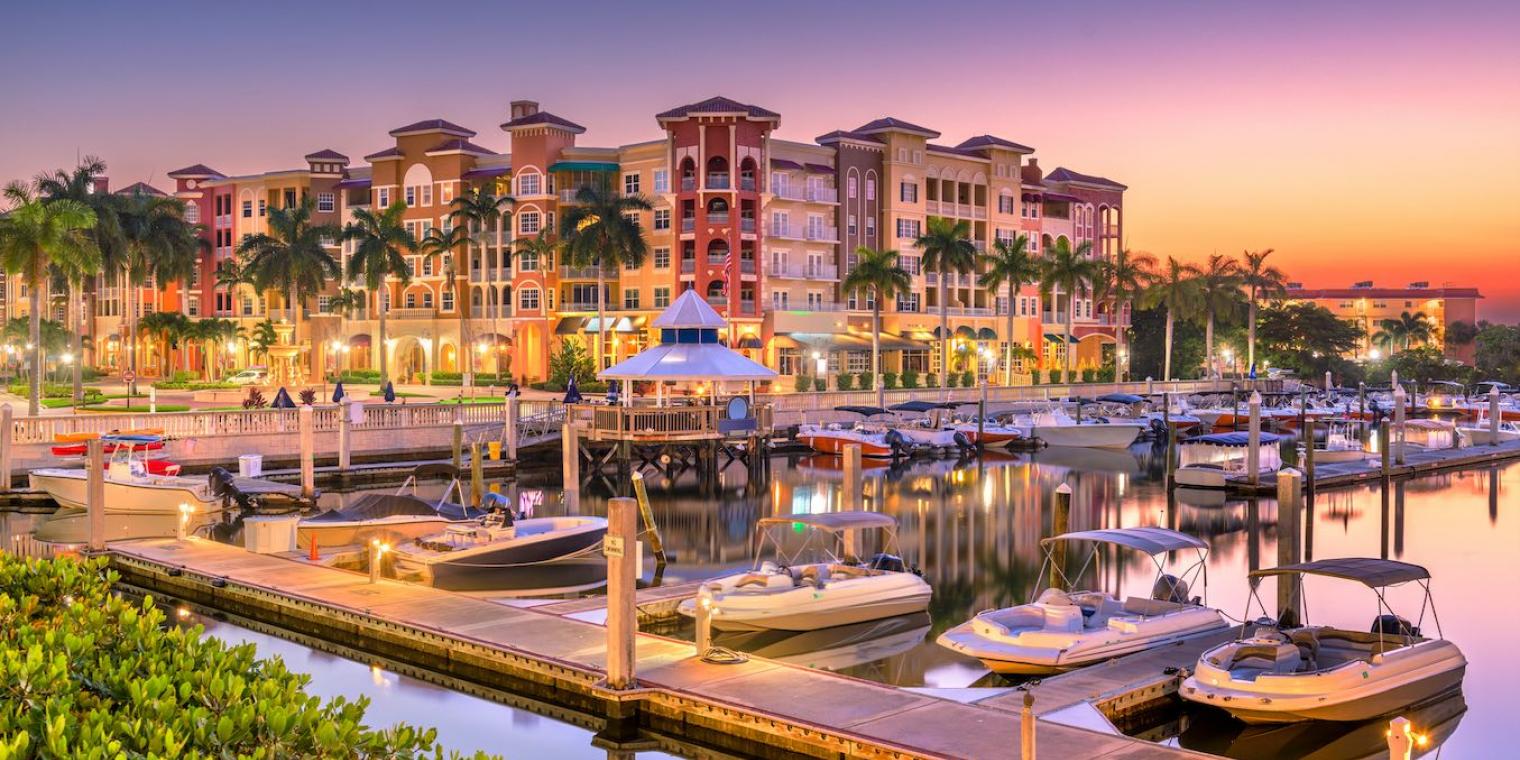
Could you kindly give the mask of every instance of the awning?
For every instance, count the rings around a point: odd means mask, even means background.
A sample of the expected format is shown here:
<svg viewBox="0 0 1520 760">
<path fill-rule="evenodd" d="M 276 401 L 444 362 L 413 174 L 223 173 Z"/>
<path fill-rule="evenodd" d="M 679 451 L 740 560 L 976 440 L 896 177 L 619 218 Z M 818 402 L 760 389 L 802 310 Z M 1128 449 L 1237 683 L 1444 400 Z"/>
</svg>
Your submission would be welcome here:
<svg viewBox="0 0 1520 760">
<path fill-rule="evenodd" d="M 774 169 L 791 170 L 799 170 L 803 169 L 803 165 L 797 162 L 784 159 L 772 158 L 769 165 Z"/>
<path fill-rule="evenodd" d="M 992 328 L 987 327 L 983 327 L 978 330 L 978 340 L 996 340 L 998 337 L 996 333 Z"/>
<path fill-rule="evenodd" d="M 371 187 L 372 181 L 371 177 L 361 177 L 357 178 L 346 178 L 336 183 L 336 187 L 340 189 L 350 189 L 367 188 Z"/>
<path fill-rule="evenodd" d="M 930 341 L 938 339 L 934 332 L 922 330 L 914 330 L 903 333 L 903 337 L 911 340 L 920 341 Z"/>
<path fill-rule="evenodd" d="M 807 163 L 803 166 L 808 173 L 832 174 L 835 172 L 834 168 L 826 165 L 811 163 Z"/>
<path fill-rule="evenodd" d="M 548 172 L 590 171 L 595 172 L 617 172 L 621 166 L 615 162 L 585 161 L 560 161 L 548 166 Z"/>
<path fill-rule="evenodd" d="M 1058 541 L 1087 541 L 1112 544 L 1135 549 L 1151 555 L 1185 549 L 1208 549 L 1208 544 L 1194 536 L 1159 527 L 1139 527 L 1135 528 L 1093 530 L 1073 532 L 1040 540 L 1043 546 Z"/>
<path fill-rule="evenodd" d="M 869 339 L 850 334 L 812 333 L 799 333 L 777 334 L 777 338 L 785 337 L 795 342 L 800 347 L 806 347 L 815 350 L 846 350 L 851 351 L 870 350 L 871 343 Z"/>
<path fill-rule="evenodd" d="M 1065 194 L 1046 192 L 1043 199 L 1047 202 L 1083 202 L 1082 199 L 1075 196 Z"/>
<path fill-rule="evenodd" d="M 644 321 L 642 317 L 608 317 L 606 331 L 626 333 L 638 332 Z M 587 332 L 598 332 L 598 317 L 586 317 L 583 329 Z"/>
<path fill-rule="evenodd" d="M 880 335 L 880 345 L 883 350 L 928 350 L 930 345 L 906 336 L 894 335 L 883 331 Z"/>
<path fill-rule="evenodd" d="M 896 521 L 892 516 L 881 513 L 853 511 L 855 512 L 840 512 L 801 514 L 764 518 L 757 522 L 757 529 L 768 526 L 800 524 L 832 532 L 856 529 L 875 528 L 890 529 L 896 527 Z"/>
<path fill-rule="evenodd" d="M 555 329 L 555 334 L 560 335 L 571 335 L 580 333 L 583 327 L 587 322 L 589 318 L 581 317 L 565 317 L 560 320 Z"/>
<path fill-rule="evenodd" d="M 763 344 L 759 336 L 752 334 L 745 334 L 739 338 L 737 347 L 740 349 L 759 349 L 763 348 Z"/>
<path fill-rule="evenodd" d="M 1370 587 L 1377 588 L 1412 581 L 1428 579 L 1430 575 L 1425 568 L 1409 563 L 1373 558 L 1334 558 L 1252 571 L 1250 577 L 1255 578 L 1272 575 L 1305 574 L 1328 576 L 1361 582 Z"/>
<path fill-rule="evenodd" d="M 1047 342 L 1060 343 L 1062 342 L 1062 336 L 1051 333 L 1046 333 L 1044 337 Z M 1080 341 L 1074 336 L 1070 336 L 1069 342 L 1074 344 Z"/>
<path fill-rule="evenodd" d="M 472 169 L 462 174 L 460 178 L 467 179 L 475 179 L 497 177 L 511 173 L 511 166 L 496 166 L 490 167 Z"/>
</svg>

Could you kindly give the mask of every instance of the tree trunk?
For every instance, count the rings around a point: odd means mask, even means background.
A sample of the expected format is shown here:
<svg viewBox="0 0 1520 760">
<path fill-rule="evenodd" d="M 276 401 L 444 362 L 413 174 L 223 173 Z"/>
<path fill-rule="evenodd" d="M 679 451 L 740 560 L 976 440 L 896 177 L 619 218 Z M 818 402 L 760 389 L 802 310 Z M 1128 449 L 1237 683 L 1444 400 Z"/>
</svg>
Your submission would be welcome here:
<svg viewBox="0 0 1520 760">
<path fill-rule="evenodd" d="M 42 289 L 40 276 L 35 276 L 31 279 L 29 297 L 29 334 L 32 347 L 29 404 L 29 416 L 36 416 L 40 415 L 40 402 L 42 390 L 43 348 L 40 335 L 41 327 Z"/>
<path fill-rule="evenodd" d="M 1249 311 L 1248 326 L 1248 370 L 1254 368 L 1255 362 L 1256 334 L 1257 307 L 1256 300 L 1256 289 L 1253 285 L 1251 289 L 1250 300 L 1248 306 Z"/>
<path fill-rule="evenodd" d="M 376 303 L 379 341 L 378 345 L 379 355 L 378 363 L 380 374 L 380 385 L 382 390 L 389 379 L 388 370 L 386 335 L 386 303 L 385 292 L 378 293 Z M 380 287 L 383 289 L 387 287 L 383 282 Z"/>
<path fill-rule="evenodd" d="M 1115 328 L 1115 365 L 1114 382 L 1119 383 L 1124 382 L 1125 376 L 1127 352 L 1125 348 L 1126 342 L 1125 328 L 1123 323 L 1124 305 L 1123 300 L 1115 300 L 1113 316 Z"/>
<path fill-rule="evenodd" d="M 1163 381 L 1169 382 L 1171 379 L 1172 341 L 1173 343 L 1173 316 L 1171 308 L 1169 306 L 1167 313 L 1165 324 L 1165 341 Z"/>
<path fill-rule="evenodd" d="M 1069 385 L 1072 381 L 1072 366 L 1074 362 L 1074 352 L 1071 345 L 1071 338 L 1073 330 L 1073 315 L 1075 304 L 1075 290 L 1073 287 L 1068 294 L 1067 310 L 1065 315 L 1064 326 L 1065 333 L 1063 337 L 1063 383 Z"/>
<path fill-rule="evenodd" d="M 137 353 L 136 314 L 140 300 L 140 290 L 133 285 L 129 267 L 124 267 L 122 281 L 119 290 L 119 300 L 125 313 L 125 322 L 127 329 L 124 344 L 126 352 L 126 368 L 133 374 L 133 380 L 127 384 L 128 404 L 136 389 Z"/>
<path fill-rule="evenodd" d="M 1011 281 L 1009 287 L 1009 297 L 1007 307 L 1007 331 L 1005 335 L 1006 344 L 1005 359 L 1005 386 L 1013 386 L 1013 353 L 1014 341 L 1013 337 L 1015 320 L 1014 306 L 1019 290 Z"/>
<path fill-rule="evenodd" d="M 467 299 L 461 298 L 461 289 L 459 281 L 456 275 L 454 282 L 455 307 L 459 320 L 459 346 L 456 365 L 461 372 L 470 377 L 472 386 L 475 367 L 473 346 L 470 345 L 468 335 L 468 310 L 470 306 Z"/>
<path fill-rule="evenodd" d="M 1206 365 L 1209 369 L 1209 375 L 1211 379 L 1218 376 L 1218 369 L 1215 357 L 1214 344 L 1214 336 L 1215 316 L 1212 310 L 1209 310 L 1206 325 L 1206 354 L 1207 360 Z"/>
<path fill-rule="evenodd" d="M 941 316 L 941 329 L 942 363 L 940 376 L 941 400 L 946 400 L 948 396 L 948 378 L 950 369 L 949 360 L 950 332 L 948 328 L 948 308 L 946 280 L 949 273 L 942 267 L 939 276 L 939 296 Z"/>
<path fill-rule="evenodd" d="M 884 384 L 881 377 L 880 348 L 882 294 L 878 288 L 873 306 L 872 364 L 873 382 L 875 386 L 877 403 L 878 408 L 884 408 Z"/>
<path fill-rule="evenodd" d="M 83 400 L 82 381 L 83 354 L 82 323 L 82 316 L 80 312 L 80 306 L 82 299 L 79 294 L 80 282 L 71 279 L 69 283 L 69 325 L 72 341 L 72 353 L 74 360 L 71 367 L 72 373 L 72 398 L 77 405 Z"/>
<path fill-rule="evenodd" d="M 600 374 L 604 368 L 602 355 L 604 343 L 605 317 L 604 290 L 604 276 L 601 263 L 597 261 L 597 310 L 598 314 L 597 337 L 597 344 L 595 353 L 596 363 L 596 374 Z"/>
</svg>

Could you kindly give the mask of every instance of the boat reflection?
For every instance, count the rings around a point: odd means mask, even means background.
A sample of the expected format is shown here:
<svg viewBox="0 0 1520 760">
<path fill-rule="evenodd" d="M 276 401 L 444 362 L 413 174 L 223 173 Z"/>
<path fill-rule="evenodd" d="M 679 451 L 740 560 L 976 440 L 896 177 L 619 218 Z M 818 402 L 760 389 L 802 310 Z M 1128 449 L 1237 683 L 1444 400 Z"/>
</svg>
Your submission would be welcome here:
<svg viewBox="0 0 1520 760">
<path fill-rule="evenodd" d="M 1311 722 L 1294 724 L 1249 726 L 1210 708 L 1201 708 L 1200 713 L 1185 717 L 1181 721 L 1185 726 L 1176 737 L 1176 744 L 1185 748 L 1239 760 L 1270 760 L 1278 758 L 1298 758 L 1302 760 L 1369 760 L 1388 757 L 1388 717 L 1356 723 Z M 1459 690 L 1400 714 L 1410 721 L 1416 738 L 1413 756 L 1420 757 L 1439 749 L 1456 730 L 1467 710 L 1465 698 Z"/>
<path fill-rule="evenodd" d="M 858 675 L 855 670 L 900 655 L 923 642 L 931 628 L 931 617 L 923 612 L 910 615 L 804 632 L 792 632 L 769 630 L 717 634 L 714 644 L 770 659 L 813 668 Z"/>
</svg>

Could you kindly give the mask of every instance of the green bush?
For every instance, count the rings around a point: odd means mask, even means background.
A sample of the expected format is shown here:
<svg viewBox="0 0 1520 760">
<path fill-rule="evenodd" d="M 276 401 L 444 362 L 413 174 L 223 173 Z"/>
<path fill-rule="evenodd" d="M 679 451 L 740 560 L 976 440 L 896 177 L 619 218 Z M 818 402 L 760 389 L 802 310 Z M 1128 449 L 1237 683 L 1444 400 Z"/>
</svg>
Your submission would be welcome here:
<svg viewBox="0 0 1520 760">
<path fill-rule="evenodd" d="M 104 375 L 97 368 L 85 366 L 87 367 L 81 367 L 81 378 L 83 382 L 92 382 L 100 379 Z"/>
<path fill-rule="evenodd" d="M 42 387 L 42 398 L 72 398 L 73 392 L 72 384 L 44 383 Z M 30 392 L 30 384 L 25 382 L 11 383 L 8 389 L 10 393 L 25 398 L 29 397 Z M 86 393 L 93 392 L 99 394 L 98 389 L 87 389 Z"/>
<path fill-rule="evenodd" d="M 869 390 L 874 388 L 874 375 L 870 372 L 864 372 L 859 374 L 859 387 L 863 390 Z"/>
<path fill-rule="evenodd" d="M 828 392 L 828 382 L 826 377 L 817 377 L 814 381 L 814 387 L 817 392 Z"/>
<path fill-rule="evenodd" d="M 504 386 L 512 382 L 512 375 L 505 373 L 500 374 L 492 373 L 475 373 L 474 378 L 474 386 L 481 387 L 493 385 L 498 386 Z M 443 386 L 463 386 L 463 373 L 457 372 L 433 372 L 428 377 L 432 385 Z"/>
<path fill-rule="evenodd" d="M 889 390 L 896 389 L 898 382 L 898 373 L 888 371 L 883 373 L 883 385 L 885 389 Z"/>
<path fill-rule="evenodd" d="M 306 757 L 321 758 L 432 757 L 436 750 L 436 731 L 402 724 L 383 730 L 368 729 L 363 719 L 369 700 L 321 699 L 305 693 L 309 677 L 288 671 L 281 658 L 259 659 L 252 644 L 232 646 L 195 628 L 172 626 L 150 597 L 137 604 L 113 593 L 117 576 L 106 569 L 106 560 L 24 560 L 0 554 L 0 661 L 8 694 L 0 713 L 0 757 Z"/>
<path fill-rule="evenodd" d="M 959 386 L 960 377 L 959 373 L 952 372 L 947 375 L 946 379 L 947 387 L 951 388 L 955 388 Z M 933 385 L 933 381 L 931 379 L 931 386 Z"/>
<path fill-rule="evenodd" d="M 919 375 L 917 371 L 913 370 L 906 370 L 901 374 L 902 384 L 905 389 L 915 389 L 919 387 Z"/>
<path fill-rule="evenodd" d="M 587 384 L 595 381 L 596 370 L 594 361 L 588 351 L 578 339 L 567 337 L 563 341 L 559 350 L 549 357 L 548 381 L 560 384 L 563 388 L 567 383 L 572 374 L 583 389 Z"/>
<path fill-rule="evenodd" d="M 928 373 L 925 377 L 925 387 L 930 388 L 935 388 L 939 386 L 939 383 L 937 375 L 933 373 Z"/>
<path fill-rule="evenodd" d="M 564 392 L 566 388 L 565 384 L 551 380 L 532 383 L 528 384 L 531 389 L 560 393 Z M 607 383 L 599 381 L 591 381 L 589 382 L 578 382 L 578 387 L 583 394 L 590 393 L 606 393 Z"/>
<path fill-rule="evenodd" d="M 976 385 L 976 379 L 973 372 L 968 371 L 963 373 L 961 382 L 964 387 L 972 387 Z"/>
<path fill-rule="evenodd" d="M 795 383 L 794 390 L 800 393 L 812 391 L 812 381 L 810 377 L 806 375 L 797 375 L 794 379 Z"/>
<path fill-rule="evenodd" d="M 851 375 L 847 373 L 841 373 L 836 376 L 836 385 L 838 390 L 843 391 L 848 391 L 853 389 L 853 379 Z"/>
<path fill-rule="evenodd" d="M 178 381 L 162 381 L 153 383 L 153 387 L 159 390 L 189 390 L 193 391 L 206 390 L 218 390 L 235 389 L 243 387 L 232 383 L 222 382 Z"/>
</svg>

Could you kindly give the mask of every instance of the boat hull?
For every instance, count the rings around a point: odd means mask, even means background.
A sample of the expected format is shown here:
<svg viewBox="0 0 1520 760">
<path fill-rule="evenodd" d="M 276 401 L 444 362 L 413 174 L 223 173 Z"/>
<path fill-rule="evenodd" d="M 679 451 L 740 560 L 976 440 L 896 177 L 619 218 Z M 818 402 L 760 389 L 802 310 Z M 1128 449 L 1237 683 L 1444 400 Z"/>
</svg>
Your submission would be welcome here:
<svg viewBox="0 0 1520 760">
<path fill-rule="evenodd" d="M 108 477 L 104 482 L 106 513 L 133 514 L 178 515 L 180 504 L 188 503 L 198 512 L 221 511 L 221 501 L 210 496 L 203 480 L 164 476 L 146 479 L 142 482 L 114 480 Z M 87 481 L 84 470 L 45 468 L 32 471 L 29 476 L 30 488 L 45 491 L 61 507 L 84 509 L 86 500 Z"/>
<path fill-rule="evenodd" d="M 925 612 L 932 594 L 931 586 L 912 573 L 892 573 L 885 576 L 834 582 L 820 590 L 809 587 L 799 587 L 771 593 L 735 593 L 717 596 L 713 602 L 716 613 L 711 617 L 713 629 L 726 632 L 765 630 L 790 631 L 810 631 Z M 684 615 L 695 617 L 697 599 L 688 599 L 679 604 L 678 611 Z M 714 581 L 719 586 L 730 586 L 745 574 Z"/>
<path fill-rule="evenodd" d="M 1102 628 L 1067 635 L 1049 633 L 1037 629 L 1013 639 L 983 635 L 974 619 L 946 631 L 936 640 L 941 646 L 977 659 L 994 672 L 1007 675 L 1048 675 L 1077 669 L 1115 658 L 1201 636 L 1225 631 L 1229 626 L 1218 611 L 1203 607 L 1193 607 L 1179 612 L 1149 619 L 1150 631 L 1125 632 Z"/>
<path fill-rule="evenodd" d="M 413 574 L 434 585 L 447 587 L 471 582 L 486 574 L 578 556 L 589 552 L 604 539 L 607 528 L 606 521 L 599 518 L 535 518 L 547 521 L 576 520 L 577 524 L 568 527 L 526 534 L 481 544 L 469 545 L 447 551 L 434 551 L 420 547 L 413 543 L 399 545 L 393 549 L 398 576 Z M 446 538 L 433 534 L 432 538 L 442 543 Z M 534 520 L 525 520 L 517 523 L 521 526 Z"/>
<path fill-rule="evenodd" d="M 799 434 L 798 440 L 818 453 L 832 455 L 842 455 L 849 444 L 860 445 L 862 456 L 877 458 L 891 458 L 892 448 L 884 443 L 850 436 L 831 435 L 825 432 Z"/>
<path fill-rule="evenodd" d="M 328 523 L 303 521 L 298 525 L 297 542 L 301 550 L 309 550 L 314 540 L 319 547 L 351 546 L 365 544 L 372 540 L 379 540 L 393 544 L 435 534 L 442 531 L 453 522 L 440 517 L 432 517 L 419 515 L 398 519 Z"/>
<path fill-rule="evenodd" d="M 1136 424 L 1089 424 L 1036 427 L 1032 433 L 1035 437 L 1051 446 L 1122 449 L 1132 444 L 1141 434 L 1142 428 Z"/>
</svg>

